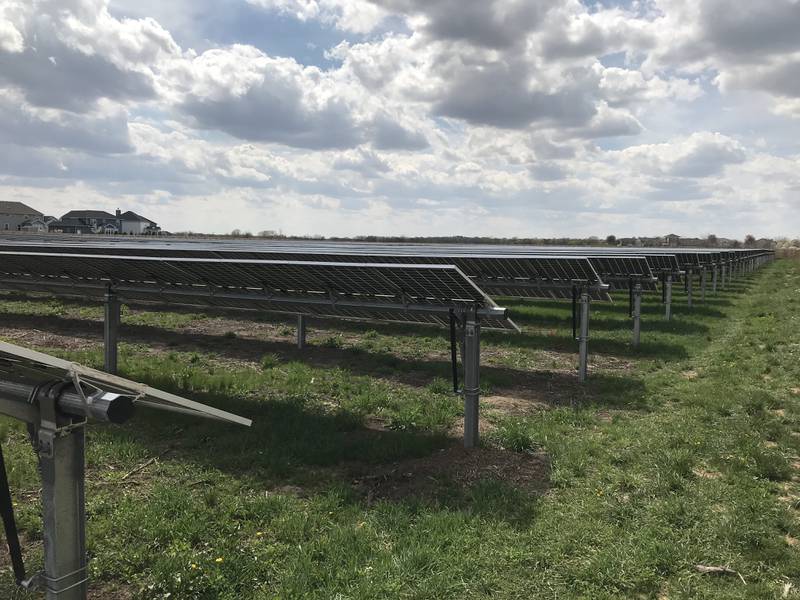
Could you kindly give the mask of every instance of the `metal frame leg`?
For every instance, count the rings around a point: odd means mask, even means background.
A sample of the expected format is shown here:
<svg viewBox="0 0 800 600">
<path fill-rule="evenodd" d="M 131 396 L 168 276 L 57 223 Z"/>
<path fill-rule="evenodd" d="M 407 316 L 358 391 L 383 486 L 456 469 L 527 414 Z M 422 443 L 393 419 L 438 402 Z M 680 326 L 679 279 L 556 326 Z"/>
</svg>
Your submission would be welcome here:
<svg viewBox="0 0 800 600">
<path fill-rule="evenodd" d="M 724 291 L 727 287 L 726 282 L 726 277 L 727 265 L 723 264 L 721 267 L 721 286 Z"/>
<path fill-rule="evenodd" d="M 590 298 L 588 292 L 582 291 L 580 298 L 580 313 L 581 317 L 580 321 L 579 346 L 579 381 L 583 382 L 586 381 L 588 372 L 588 351 L 589 329 L 589 314 Z"/>
<path fill-rule="evenodd" d="M 118 331 L 120 323 L 120 303 L 115 293 L 109 290 L 105 296 L 104 329 L 104 370 L 108 373 L 113 374 L 117 374 L 118 362 Z"/>
<path fill-rule="evenodd" d="M 87 564 L 85 542 L 85 497 L 84 486 L 85 450 L 85 436 L 84 427 L 79 427 L 53 436 L 51 449 L 39 448 L 39 463 L 42 480 L 43 525 L 44 539 L 44 574 L 41 580 L 48 600 L 85 600 L 87 593 Z"/>
<path fill-rule="evenodd" d="M 687 295 L 687 305 L 690 310 L 693 306 L 693 271 L 692 269 L 688 269 L 687 274 L 687 285 L 686 289 Z"/>
<path fill-rule="evenodd" d="M 480 323 L 473 309 L 467 313 L 464 330 L 463 360 L 464 374 L 464 447 L 473 448 L 479 444 L 479 398 L 480 342 Z"/>
<path fill-rule="evenodd" d="M 304 349 L 306 345 L 306 315 L 298 315 L 297 320 L 297 348 L 300 350 Z"/>
<path fill-rule="evenodd" d="M 701 271 L 700 281 L 701 287 L 701 301 L 704 305 L 706 302 L 707 272 L 704 267 Z"/>
<path fill-rule="evenodd" d="M 634 302 L 633 307 L 633 337 L 632 344 L 634 348 L 638 348 L 640 344 L 641 316 L 642 288 L 641 284 L 636 284 L 633 291 Z"/>
<path fill-rule="evenodd" d="M 665 316 L 666 320 L 671 320 L 672 283 L 672 275 L 668 274 L 665 279 L 664 286 L 665 284 Z"/>
<path fill-rule="evenodd" d="M 716 295 L 717 291 L 718 283 L 718 269 L 716 265 L 713 267 L 712 276 L 712 293 Z"/>
</svg>

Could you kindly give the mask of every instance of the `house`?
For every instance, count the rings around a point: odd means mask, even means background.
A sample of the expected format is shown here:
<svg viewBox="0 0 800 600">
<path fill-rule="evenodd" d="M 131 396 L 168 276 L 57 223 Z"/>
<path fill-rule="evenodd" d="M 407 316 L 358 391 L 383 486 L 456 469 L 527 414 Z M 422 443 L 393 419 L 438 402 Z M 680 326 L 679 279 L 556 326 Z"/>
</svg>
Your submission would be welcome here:
<svg viewBox="0 0 800 600">
<path fill-rule="evenodd" d="M 41 217 L 42 213 L 20 202 L 12 201 L 0 201 L 0 231 L 19 231 L 21 226 L 24 222 L 37 217 Z"/>
<path fill-rule="evenodd" d="M 50 224 L 49 230 L 53 232 L 85 234 L 100 234 L 153 235 L 160 234 L 161 230 L 156 223 L 131 211 L 122 212 L 118 208 L 114 214 L 99 210 L 73 210 L 62 216 L 60 220 Z"/>
<path fill-rule="evenodd" d="M 50 225 L 57 221 L 54 216 L 39 216 L 27 220 L 20 224 L 19 230 L 26 232 L 45 233 L 50 231 Z"/>
<path fill-rule="evenodd" d="M 146 218 L 131 211 L 127 211 L 122 214 L 118 208 L 116 214 L 117 218 L 120 222 L 120 232 L 124 234 L 135 235 L 149 235 L 158 234 L 160 230 L 156 223 Z"/>
<path fill-rule="evenodd" d="M 65 233 L 90 234 L 90 233 L 107 234 L 119 233 L 121 226 L 117 217 L 105 211 L 95 210 L 73 210 L 62 216 L 56 226 L 59 231 Z"/>
</svg>

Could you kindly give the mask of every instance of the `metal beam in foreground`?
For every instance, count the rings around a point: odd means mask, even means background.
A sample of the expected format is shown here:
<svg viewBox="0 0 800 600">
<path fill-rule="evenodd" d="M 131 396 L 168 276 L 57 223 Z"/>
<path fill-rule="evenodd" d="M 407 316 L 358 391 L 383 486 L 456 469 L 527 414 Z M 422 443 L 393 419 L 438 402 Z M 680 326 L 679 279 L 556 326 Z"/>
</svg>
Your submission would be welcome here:
<svg viewBox="0 0 800 600">
<path fill-rule="evenodd" d="M 23 589 L 43 591 L 47 600 L 86 600 L 88 591 L 88 577 L 85 532 L 85 428 L 88 421 L 123 423 L 132 417 L 137 404 L 249 426 L 250 420 L 121 378 L 15 345 L 0 342 L 0 413 L 26 422 L 29 426 L 34 449 L 38 457 L 42 483 L 44 570 L 30 577 L 26 575 L 4 464 L 0 458 L 0 506 L 15 579 Z"/>
</svg>

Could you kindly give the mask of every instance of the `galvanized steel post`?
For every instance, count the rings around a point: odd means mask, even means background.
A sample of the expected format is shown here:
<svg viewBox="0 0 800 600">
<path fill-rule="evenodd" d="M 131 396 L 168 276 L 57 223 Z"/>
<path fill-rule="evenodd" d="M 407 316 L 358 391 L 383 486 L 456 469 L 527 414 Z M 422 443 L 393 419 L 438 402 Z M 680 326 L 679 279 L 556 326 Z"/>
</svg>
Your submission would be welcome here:
<svg viewBox="0 0 800 600">
<path fill-rule="evenodd" d="M 85 446 L 85 434 L 83 425 L 58 432 L 40 428 L 39 461 L 42 483 L 43 526 L 44 548 L 44 573 L 41 577 L 41 583 L 46 592 L 46 600 L 84 600 L 87 596 L 87 564 L 85 542 L 85 494 L 84 490 Z M 44 445 L 40 439 L 43 433 L 50 439 Z"/>
<path fill-rule="evenodd" d="M 469 448 L 477 447 L 479 441 L 479 379 L 480 357 L 480 323 L 474 309 L 467 311 L 464 328 L 463 362 L 464 372 L 464 447 Z"/>
<path fill-rule="evenodd" d="M 687 306 L 691 309 L 693 305 L 693 282 L 694 276 L 693 269 L 689 268 L 686 275 L 687 279 L 687 286 L 686 290 L 687 292 Z"/>
<path fill-rule="evenodd" d="M 638 348 L 640 344 L 641 307 L 642 295 L 642 285 L 638 283 L 634 286 L 633 295 L 634 299 L 633 310 L 633 339 L 632 344 L 634 348 Z"/>
<path fill-rule="evenodd" d="M 671 311 L 672 289 L 672 274 L 667 274 L 665 280 L 664 284 L 665 288 L 665 316 L 666 320 L 671 320 Z"/>
<path fill-rule="evenodd" d="M 701 301 L 704 305 L 706 301 L 706 289 L 707 275 L 707 271 L 704 266 L 701 271 L 700 284 L 701 282 Z"/>
<path fill-rule="evenodd" d="M 579 381 L 583 382 L 586 381 L 588 372 L 588 348 L 589 332 L 590 298 L 587 290 L 582 290 L 580 297 L 580 329 L 578 341 L 579 341 Z"/>
<path fill-rule="evenodd" d="M 120 323 L 120 303 L 116 295 L 109 286 L 105 295 L 104 328 L 104 370 L 108 373 L 113 374 L 117 374 L 118 366 L 118 331 Z"/>
<path fill-rule="evenodd" d="M 305 348 L 306 342 L 306 316 L 301 314 L 297 316 L 297 348 L 301 350 Z"/>
<path fill-rule="evenodd" d="M 716 295 L 717 291 L 718 281 L 718 269 L 716 263 L 713 268 L 712 277 L 712 293 Z"/>
</svg>

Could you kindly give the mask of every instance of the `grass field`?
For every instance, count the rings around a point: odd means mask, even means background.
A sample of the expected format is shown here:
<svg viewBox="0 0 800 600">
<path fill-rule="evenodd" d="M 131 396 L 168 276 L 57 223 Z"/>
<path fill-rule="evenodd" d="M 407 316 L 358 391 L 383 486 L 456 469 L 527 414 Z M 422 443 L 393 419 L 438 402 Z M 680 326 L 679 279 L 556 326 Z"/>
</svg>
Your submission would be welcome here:
<svg viewBox="0 0 800 600">
<path fill-rule="evenodd" d="M 625 297 L 614 305 L 593 304 L 590 382 L 576 383 L 576 345 L 571 339 L 569 304 L 505 301 L 523 334 L 484 333 L 482 360 L 482 448 L 469 454 L 458 447 L 460 402 L 450 391 L 448 332 L 437 329 L 311 321 L 306 352 L 294 350 L 292 322 L 269 318 L 250 320 L 205 313 L 124 311 L 120 373 L 253 418 L 251 430 L 142 411 L 127 427 L 89 427 L 87 489 L 88 536 L 94 597 L 194 599 L 553 598 L 754 599 L 800 597 L 800 484 L 800 261 L 778 261 L 689 311 L 681 294 L 676 294 L 675 320 L 665 323 L 657 297 L 645 301 L 642 348 L 632 351 Z M 100 367 L 102 327 L 99 305 L 0 297 L 0 337 Z M 0 426 L 30 569 L 42 560 L 36 462 L 21 425 L 5 419 Z M 14 589 L 4 554 L 0 598 L 28 597 Z M 700 573 L 696 565 L 728 567 L 740 573 Z"/>
</svg>

